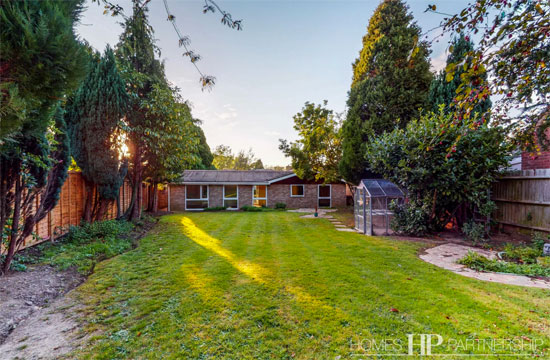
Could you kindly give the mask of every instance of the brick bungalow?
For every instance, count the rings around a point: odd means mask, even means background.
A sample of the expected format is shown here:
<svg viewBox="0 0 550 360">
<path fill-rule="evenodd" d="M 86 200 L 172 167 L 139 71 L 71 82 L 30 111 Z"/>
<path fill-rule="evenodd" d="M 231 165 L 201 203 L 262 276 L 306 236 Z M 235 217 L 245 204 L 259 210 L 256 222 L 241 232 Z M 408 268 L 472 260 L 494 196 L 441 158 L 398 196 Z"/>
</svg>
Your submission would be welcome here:
<svg viewBox="0 0 550 360">
<path fill-rule="evenodd" d="M 168 205 L 170 211 L 198 210 L 210 207 L 224 206 L 230 209 L 238 209 L 245 205 L 274 207 L 278 203 L 284 203 L 289 208 L 342 207 L 346 205 L 346 184 L 342 182 L 327 184 L 321 182 L 302 180 L 290 171 L 258 170 L 241 171 L 235 170 L 186 170 L 179 181 L 169 184 L 168 189 Z"/>
</svg>

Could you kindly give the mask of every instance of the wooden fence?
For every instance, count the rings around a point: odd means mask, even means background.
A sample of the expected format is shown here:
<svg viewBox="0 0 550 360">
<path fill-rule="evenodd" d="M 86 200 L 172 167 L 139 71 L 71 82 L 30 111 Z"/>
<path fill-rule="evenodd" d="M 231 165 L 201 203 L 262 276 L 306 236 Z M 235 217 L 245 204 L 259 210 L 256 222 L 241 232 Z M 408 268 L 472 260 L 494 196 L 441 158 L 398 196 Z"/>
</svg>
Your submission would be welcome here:
<svg viewBox="0 0 550 360">
<path fill-rule="evenodd" d="M 498 208 L 493 219 L 501 224 L 534 230 L 550 232 L 550 169 L 539 169 L 537 170 L 529 170 L 513 173 L 502 178 L 498 182 L 494 184 L 492 191 L 492 198 L 496 203 Z"/>
<path fill-rule="evenodd" d="M 27 238 L 19 250 L 29 247 L 48 240 L 52 240 L 66 234 L 70 226 L 76 226 L 80 224 L 82 218 L 86 196 L 86 191 L 83 179 L 80 172 L 70 171 L 60 193 L 59 199 L 55 207 L 49 212 L 47 216 L 35 225 L 34 234 Z M 130 205 L 132 193 L 132 188 L 129 181 L 125 180 L 119 191 L 119 197 L 122 212 L 126 211 Z M 167 191 L 166 189 L 158 191 L 159 209 L 165 209 L 167 206 Z M 142 183 L 142 209 L 146 208 L 150 194 L 149 187 Z M 117 214 L 116 202 L 113 202 L 109 207 L 104 219 L 112 219 L 116 218 Z M 35 201 L 35 207 L 39 202 L 39 197 Z M 0 254 L 6 249 L 0 248 Z"/>
<path fill-rule="evenodd" d="M 34 234 L 26 239 L 21 249 L 32 246 L 47 240 L 54 239 L 65 234 L 68 230 L 70 226 L 76 226 L 80 224 L 84 208 L 84 204 L 86 197 L 86 192 L 84 182 L 80 172 L 71 171 L 68 175 L 67 179 L 62 187 L 58 201 L 55 207 L 49 212 L 47 216 L 35 225 Z M 122 211 L 127 210 L 130 204 L 132 192 L 131 184 L 126 180 L 120 188 L 119 195 Z M 112 203 L 108 209 L 105 218 L 110 219 L 116 218 L 117 212 L 116 203 Z M 147 187 L 143 184 L 143 200 L 142 205 L 147 205 L 146 201 L 148 194 Z M 35 200 L 37 205 L 39 199 Z"/>
</svg>

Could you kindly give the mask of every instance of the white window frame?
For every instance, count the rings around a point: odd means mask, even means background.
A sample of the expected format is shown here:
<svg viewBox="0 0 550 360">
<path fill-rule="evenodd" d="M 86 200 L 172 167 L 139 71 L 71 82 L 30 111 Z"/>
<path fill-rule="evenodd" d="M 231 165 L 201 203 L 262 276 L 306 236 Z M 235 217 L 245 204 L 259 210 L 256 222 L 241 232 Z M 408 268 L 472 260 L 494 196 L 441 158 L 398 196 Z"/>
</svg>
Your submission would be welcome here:
<svg viewBox="0 0 550 360">
<path fill-rule="evenodd" d="M 268 203 L 268 185 L 253 185 L 252 190 L 252 206 L 255 206 L 254 203 L 255 200 L 265 200 L 266 204 L 265 206 L 267 207 Z M 258 198 L 254 196 L 254 191 L 255 193 L 256 186 L 265 186 L 266 191 L 265 194 L 265 198 Z"/>
<path fill-rule="evenodd" d="M 186 185 L 185 188 L 185 210 L 188 211 L 201 211 L 204 209 L 198 208 L 188 208 L 187 205 L 188 200 L 191 201 L 202 201 L 206 200 L 207 202 L 207 207 L 210 207 L 209 198 L 209 185 L 205 185 L 198 184 L 194 185 Z M 198 199 L 188 199 L 187 196 L 187 187 L 189 186 L 199 186 L 200 188 L 200 198 Z M 203 199 L 203 187 L 206 186 L 207 192 L 207 197 Z"/>
<path fill-rule="evenodd" d="M 305 197 L 305 184 L 291 184 L 290 187 L 290 197 Z M 301 186 L 303 190 L 302 193 L 302 195 L 293 195 L 292 192 L 292 187 L 294 186 Z"/>
<path fill-rule="evenodd" d="M 319 184 L 317 190 L 318 188 L 317 195 L 317 206 L 320 207 L 319 204 L 319 200 L 324 199 L 329 199 L 329 207 L 332 207 L 332 185 L 330 184 Z M 330 190 L 330 196 L 328 197 L 320 197 L 320 187 L 323 186 L 328 186 Z"/>
<path fill-rule="evenodd" d="M 237 206 L 234 208 L 226 208 L 229 210 L 238 210 L 239 208 L 239 186 L 237 185 L 223 185 L 223 204 L 222 204 L 225 208 L 225 200 L 237 200 Z M 227 198 L 225 195 L 225 187 L 227 186 L 236 186 L 236 192 L 237 190 L 236 198 Z"/>
</svg>

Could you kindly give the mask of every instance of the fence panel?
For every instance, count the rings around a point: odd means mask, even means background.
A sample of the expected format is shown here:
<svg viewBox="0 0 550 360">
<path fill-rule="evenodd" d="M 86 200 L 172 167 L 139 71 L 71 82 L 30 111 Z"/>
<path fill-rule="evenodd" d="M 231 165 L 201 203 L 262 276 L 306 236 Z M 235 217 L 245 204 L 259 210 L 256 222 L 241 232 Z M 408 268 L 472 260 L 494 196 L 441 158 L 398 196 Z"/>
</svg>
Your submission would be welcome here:
<svg viewBox="0 0 550 360">
<path fill-rule="evenodd" d="M 46 217 L 36 224 L 35 229 L 35 234 L 26 239 L 21 249 L 31 246 L 50 239 L 54 239 L 66 233 L 71 225 L 79 225 L 83 214 L 86 192 L 83 179 L 80 172 L 75 172 L 71 171 L 61 190 L 58 202 L 55 207 Z M 129 207 L 131 194 L 131 186 L 129 182 L 125 180 L 119 191 L 119 195 L 122 211 L 123 212 Z M 116 218 L 117 214 L 116 201 L 109 206 L 106 216 L 107 220 Z M 36 198 L 36 204 L 40 200 Z"/>
<path fill-rule="evenodd" d="M 530 229 L 550 232 L 550 169 L 539 169 L 523 171 L 511 174 L 504 177 L 494 184 L 492 191 L 492 198 L 496 203 L 498 208 L 495 214 L 494 220 L 502 224 L 520 227 Z"/>
</svg>

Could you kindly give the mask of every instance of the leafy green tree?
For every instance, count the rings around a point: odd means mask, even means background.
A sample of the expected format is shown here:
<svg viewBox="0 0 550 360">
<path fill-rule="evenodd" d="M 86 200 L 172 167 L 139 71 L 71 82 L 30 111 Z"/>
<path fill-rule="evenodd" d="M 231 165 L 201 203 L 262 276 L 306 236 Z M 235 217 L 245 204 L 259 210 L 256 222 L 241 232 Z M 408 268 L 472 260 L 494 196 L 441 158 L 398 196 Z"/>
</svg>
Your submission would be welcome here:
<svg viewBox="0 0 550 360">
<path fill-rule="evenodd" d="M 367 146 L 366 157 L 372 171 L 381 174 L 408 191 L 411 214 L 424 212 L 425 216 L 414 216 L 425 220 L 428 224 L 421 224 L 431 231 L 439 230 L 450 221 L 454 221 L 460 228 L 472 215 L 476 208 L 486 216 L 495 208 L 489 197 L 489 188 L 507 166 L 511 149 L 502 128 L 477 121 L 476 118 L 456 124 L 452 113 L 446 114 L 441 105 L 440 112 L 425 114 L 418 119 L 410 122 L 405 129 L 396 129 L 371 139 Z M 473 126 L 477 127 L 477 131 L 467 131 Z"/>
<path fill-rule="evenodd" d="M 69 140 L 64 121 L 63 110 L 59 105 L 49 123 L 48 131 L 38 135 L 28 135 L 24 141 L 11 141 L 3 145 L 0 155 L 0 177 L 2 181 L 2 225 L 2 244 L 7 249 L 5 257 L 0 265 L 1 273 L 7 273 L 14 255 L 27 237 L 31 235 L 37 223 L 45 217 L 55 206 L 58 200 L 61 188 L 67 176 L 67 172 L 70 162 L 70 153 Z"/>
<path fill-rule="evenodd" d="M 98 52 L 91 55 L 87 76 L 69 104 L 66 118 L 70 130 L 72 147 L 72 155 L 81 171 L 86 187 L 86 198 L 83 216 L 85 223 L 103 219 L 109 205 L 118 199 L 119 189 L 125 177 L 127 164 L 120 158 L 122 120 L 127 111 L 129 100 L 125 84 L 119 73 L 112 48 L 107 47 L 102 57 Z M 98 199 L 94 202 L 94 189 L 97 189 Z"/>
<path fill-rule="evenodd" d="M 206 89 L 210 90 L 215 84 L 216 78 L 212 76 L 206 75 L 200 70 L 198 63 L 201 58 L 200 55 L 190 48 L 190 37 L 182 33 L 177 24 L 175 15 L 170 10 L 168 6 L 168 2 L 165 0 L 163 2 L 167 17 L 166 18 L 171 24 L 176 33 L 179 47 L 183 47 L 184 51 L 182 55 L 188 59 L 200 75 L 200 80 L 203 90 Z M 234 20 L 231 14 L 223 9 L 213 0 L 204 0 L 203 13 L 215 13 L 217 12 L 221 14 L 221 24 L 237 30 L 242 30 L 242 20 Z M 105 6 L 104 14 L 110 14 L 113 16 L 120 15 L 124 15 L 124 8 L 118 3 L 108 0 L 91 0 Z M 132 0 L 134 13 L 136 9 L 145 9 L 152 0 Z"/>
<path fill-rule="evenodd" d="M 314 180 L 320 180 L 326 182 L 333 182 L 341 179 L 338 168 L 342 153 L 340 127 L 340 123 L 339 119 L 332 110 L 326 109 L 327 101 L 325 100 L 322 105 L 306 102 L 301 112 L 294 115 L 294 129 L 298 132 L 299 140 L 290 143 L 286 140 L 280 139 L 279 149 L 284 153 L 286 157 L 290 157 L 292 161 L 292 166 L 297 176 L 303 179 Z"/>
<path fill-rule="evenodd" d="M 126 118 L 126 131 L 128 139 L 128 147 L 131 155 L 129 163 L 129 176 L 132 186 L 132 194 L 129 207 L 123 217 L 130 220 L 137 220 L 141 217 L 142 189 L 141 184 L 143 180 L 148 136 L 154 135 L 160 122 L 148 115 L 152 108 L 148 108 L 155 85 L 167 88 L 167 83 L 164 72 L 164 68 L 158 57 L 160 51 L 155 44 L 154 32 L 148 21 L 147 14 L 148 8 L 136 0 L 133 4 L 133 14 L 126 19 L 123 25 L 124 29 L 116 48 L 116 53 L 126 86 L 127 93 L 131 96 Z"/>
<path fill-rule="evenodd" d="M 233 153 L 231 147 L 224 145 L 220 145 L 215 148 L 213 155 L 213 164 L 216 169 L 221 170 L 244 170 L 263 169 L 264 167 L 262 161 L 256 158 L 251 148 L 247 151 L 241 150 L 235 155 Z"/>
<path fill-rule="evenodd" d="M 491 114 L 492 121 L 505 126 L 519 147 L 535 152 L 550 148 L 550 137 L 543 134 L 550 129 L 550 45 L 550 3 L 546 0 L 475 0 L 456 15 L 437 12 L 436 5 L 430 5 L 428 10 L 446 16 L 442 22 L 443 31 L 462 33 L 466 37 L 479 36 L 480 41 L 477 47 L 467 53 L 467 61 L 452 62 L 447 65 L 446 71 L 451 79 L 459 71 L 464 71 L 461 77 L 462 81 L 457 91 L 457 107 L 461 116 L 465 118 L 471 117 L 478 101 L 497 94 L 497 100 Z M 486 79 L 482 78 L 485 73 L 489 75 Z"/>
<path fill-rule="evenodd" d="M 44 131 L 59 101 L 66 93 L 68 89 L 74 89 L 84 74 L 85 53 L 75 34 L 73 26 L 81 15 L 83 0 L 70 0 L 66 1 L 44 0 L 42 1 L 2 1 L 0 8 L 0 87 L 1 94 L 0 105 L 0 144 L 9 136 L 14 136 L 24 130 L 28 137 L 30 132 L 38 137 Z"/>
<path fill-rule="evenodd" d="M 70 161 L 68 143 L 60 100 L 77 87 L 81 77 L 85 72 L 85 51 L 74 34 L 74 27 L 82 10 L 82 0 L 46 1 L 3 1 L 0 6 L 0 89 L 2 93 L 0 111 L 0 228 L 2 232 L 2 245 L 8 250 L 1 266 L 4 273 L 8 271 L 13 256 L 41 219 L 55 206 L 60 189 L 65 179 Z"/>
<path fill-rule="evenodd" d="M 188 106 L 178 94 L 178 89 L 156 84 L 144 105 L 148 110 L 146 116 L 154 126 L 144 137 L 144 158 L 147 164 L 144 173 L 144 179 L 148 181 L 151 186 L 152 195 L 150 199 L 149 210 L 154 212 L 158 211 L 158 188 L 160 184 L 173 181 L 181 176 L 184 169 L 196 167 L 201 161 L 199 150 L 200 139 L 198 131 L 199 127 L 195 123 Z"/>
<path fill-rule="evenodd" d="M 193 168 L 200 169 L 204 170 L 215 169 L 213 164 L 214 156 L 211 151 L 206 139 L 204 132 L 201 127 L 197 123 L 196 130 L 198 134 L 199 138 L 198 154 L 200 158 L 200 162 Z M 195 120 L 196 123 L 200 122 L 199 120 Z"/>
<path fill-rule="evenodd" d="M 216 147 L 213 153 L 213 164 L 216 169 L 220 170 L 229 169 L 233 169 L 234 160 L 234 156 L 230 147 L 222 144 Z"/>
<path fill-rule="evenodd" d="M 343 124 L 342 135 L 343 156 L 340 165 L 340 172 L 346 180 L 356 183 L 363 177 L 369 175 L 366 170 L 368 166 L 364 157 L 364 146 L 370 136 L 393 130 L 397 126 L 402 128 L 413 118 L 419 114 L 419 109 L 425 107 L 432 75 L 429 69 L 429 51 L 428 44 L 420 39 L 421 33 L 406 5 L 400 0 L 384 0 L 375 11 L 369 22 L 367 34 L 363 37 L 363 48 L 353 66 L 353 80 L 347 103 L 349 112 Z"/>
<path fill-rule="evenodd" d="M 456 111 L 455 107 L 451 105 L 455 102 L 456 92 L 462 82 L 461 77 L 465 70 L 460 69 L 455 72 L 453 77 L 448 76 L 444 70 L 440 71 L 433 80 L 430 87 L 428 109 L 434 112 L 438 112 L 441 104 L 445 104 L 445 112 Z M 450 53 L 447 59 L 447 65 L 454 63 L 471 62 L 471 59 L 464 59 L 474 48 L 474 44 L 462 35 L 453 40 L 450 47 Z M 479 99 L 473 111 L 479 113 L 481 118 L 485 118 L 487 112 L 491 107 L 491 100 L 488 98 Z M 484 83 L 487 77 L 486 74 L 481 75 Z"/>
<path fill-rule="evenodd" d="M 233 161 L 233 170 L 243 170 L 264 169 L 263 164 L 261 160 L 256 158 L 254 154 L 250 148 L 247 152 L 240 150 L 235 157 Z"/>
</svg>

